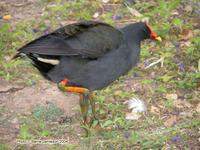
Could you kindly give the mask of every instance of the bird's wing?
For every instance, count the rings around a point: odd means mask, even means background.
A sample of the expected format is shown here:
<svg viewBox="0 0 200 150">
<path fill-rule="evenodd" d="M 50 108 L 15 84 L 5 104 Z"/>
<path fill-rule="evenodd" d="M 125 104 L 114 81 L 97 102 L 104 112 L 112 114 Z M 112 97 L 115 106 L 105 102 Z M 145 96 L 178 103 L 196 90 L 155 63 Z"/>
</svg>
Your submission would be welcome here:
<svg viewBox="0 0 200 150">
<path fill-rule="evenodd" d="M 29 43 L 23 47 L 19 49 L 19 53 L 32 54 L 46 55 L 51 56 L 79 56 L 89 58 L 97 58 L 116 48 L 121 44 L 122 40 L 122 33 L 118 30 L 111 26 L 107 24 L 98 22 L 91 21 L 87 21 L 85 22 L 77 23 L 68 25 L 64 27 L 60 28 L 53 32 L 47 35 L 45 35 Z"/>
</svg>

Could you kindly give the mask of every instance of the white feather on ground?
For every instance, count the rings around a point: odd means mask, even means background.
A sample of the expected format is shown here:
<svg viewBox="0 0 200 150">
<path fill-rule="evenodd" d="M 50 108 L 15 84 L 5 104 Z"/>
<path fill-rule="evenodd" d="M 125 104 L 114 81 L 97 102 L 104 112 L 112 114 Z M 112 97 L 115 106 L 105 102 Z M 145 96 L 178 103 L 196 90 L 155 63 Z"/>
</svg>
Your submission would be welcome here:
<svg viewBox="0 0 200 150">
<path fill-rule="evenodd" d="M 141 114 L 139 113 L 147 111 L 146 110 L 146 106 L 143 100 L 141 100 L 137 98 L 133 98 L 131 99 L 125 103 L 128 104 L 128 109 L 132 110 L 131 111 L 130 113 L 126 113 L 126 119 L 129 120 L 138 120 L 141 116 Z"/>
<path fill-rule="evenodd" d="M 133 98 L 129 100 L 128 103 L 128 109 L 132 109 L 132 112 L 145 112 L 146 111 L 146 107 L 144 101 L 140 99 L 136 98 Z"/>
</svg>

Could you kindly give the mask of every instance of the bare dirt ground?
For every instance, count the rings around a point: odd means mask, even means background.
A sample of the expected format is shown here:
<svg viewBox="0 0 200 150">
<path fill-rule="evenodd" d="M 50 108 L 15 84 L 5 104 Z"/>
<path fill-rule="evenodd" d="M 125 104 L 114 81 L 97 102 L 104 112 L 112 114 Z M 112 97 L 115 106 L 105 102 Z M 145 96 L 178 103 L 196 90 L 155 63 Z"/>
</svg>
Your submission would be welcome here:
<svg viewBox="0 0 200 150">
<path fill-rule="evenodd" d="M 80 115 L 79 108 L 79 103 L 78 96 L 74 94 L 70 93 L 63 93 L 57 89 L 57 85 L 46 81 L 42 81 L 30 87 L 25 87 L 10 83 L 0 78 L 0 104 L 5 110 L 1 111 L 0 126 L 0 139 L 1 143 L 5 143 L 10 145 L 14 148 L 16 148 L 18 144 L 16 144 L 16 139 L 19 133 L 19 117 L 24 115 L 25 116 L 29 116 L 33 112 L 31 112 L 34 107 L 38 105 L 46 106 L 50 103 L 54 104 L 63 111 L 63 116 L 70 118 L 74 118 L 78 115 Z M 42 8 L 39 4 L 37 5 L 38 0 L 0 0 L 0 15 L 4 15 L 11 14 L 13 19 L 12 18 L 11 23 L 15 24 L 16 20 L 27 20 L 30 18 L 34 17 L 36 18 L 42 16 Z M 49 149 L 43 145 L 38 145 L 36 146 L 30 146 L 31 148 L 42 149 Z M 78 139 L 73 137 L 70 139 L 70 143 L 77 143 Z"/>
<path fill-rule="evenodd" d="M 0 79 L 0 106 L 2 106 L 5 110 L 1 112 L 0 129 L 0 139 L 3 143 L 7 143 L 14 144 L 16 140 L 17 136 L 19 132 L 19 116 L 27 116 L 31 115 L 32 111 L 33 108 L 38 105 L 44 106 L 50 103 L 54 104 L 60 108 L 64 114 L 62 115 L 69 118 L 73 118 L 77 115 L 79 115 L 79 109 L 78 96 L 74 94 L 70 93 L 65 94 L 58 90 L 57 86 L 54 84 L 47 82 L 41 82 L 33 86 L 29 87 L 24 87 L 16 85 L 9 83 L 4 80 Z"/>
<path fill-rule="evenodd" d="M 66 93 L 65 95 L 57 88 L 56 84 L 52 84 L 47 82 L 42 82 L 36 85 L 29 87 L 23 87 L 15 85 L 13 85 L 3 80 L 0 80 L 1 83 L 0 88 L 1 95 L 0 96 L 1 103 L 6 106 L 9 110 L 12 110 L 18 114 L 23 114 L 28 115 L 31 113 L 31 109 L 35 106 L 39 104 L 43 104 L 44 105 L 48 103 L 54 103 L 60 108 L 63 110 L 64 114 L 67 114 L 71 116 L 74 115 L 74 111 L 73 113 L 74 107 L 78 106 L 78 96 L 75 95 L 70 93 Z"/>
<path fill-rule="evenodd" d="M 0 14 L 3 15 L 12 14 L 13 19 L 12 20 L 13 24 L 16 20 L 21 20 L 28 19 L 34 17 L 38 17 L 42 15 L 42 9 L 39 4 L 35 7 L 37 0 L 1 0 L 0 3 Z"/>
</svg>

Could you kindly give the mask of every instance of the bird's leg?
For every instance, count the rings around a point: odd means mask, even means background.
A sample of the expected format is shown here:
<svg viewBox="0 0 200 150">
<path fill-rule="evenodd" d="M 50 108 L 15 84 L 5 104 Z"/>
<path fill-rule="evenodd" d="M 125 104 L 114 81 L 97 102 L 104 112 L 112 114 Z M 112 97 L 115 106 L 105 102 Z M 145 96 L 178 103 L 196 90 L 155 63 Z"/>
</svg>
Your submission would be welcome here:
<svg viewBox="0 0 200 150">
<path fill-rule="evenodd" d="M 61 91 L 68 92 L 72 92 L 79 93 L 80 95 L 80 99 L 79 104 L 80 102 L 81 111 L 83 118 L 84 124 L 88 123 L 87 122 L 87 116 L 89 107 L 89 103 L 88 100 L 90 96 L 90 91 L 86 88 L 80 87 L 70 86 L 68 85 L 69 81 L 65 79 L 58 83 L 58 87 Z"/>
<path fill-rule="evenodd" d="M 93 118 L 98 121 L 99 124 L 98 118 L 97 120 L 96 116 L 95 103 L 94 94 L 90 94 L 89 98 L 90 104 L 92 110 Z"/>
<path fill-rule="evenodd" d="M 83 118 L 83 123 L 86 124 L 87 124 L 87 116 L 89 108 L 89 106 L 88 102 L 89 104 L 88 97 L 87 93 L 80 93 L 79 97 L 80 96 L 79 104 L 80 104 L 81 111 Z"/>
<path fill-rule="evenodd" d="M 89 107 L 88 103 L 88 99 L 92 110 L 92 115 L 93 115 L 91 120 L 90 121 L 90 127 L 95 119 L 96 120 L 97 120 L 99 124 L 99 120 L 96 118 L 95 103 L 94 94 L 89 91 L 87 92 L 86 92 L 82 94 L 80 94 L 80 105 L 82 106 L 83 110 L 81 110 L 85 121 L 86 120 L 87 120 L 87 114 L 85 116 L 85 113 L 89 113 L 88 112 Z M 86 118 L 84 117 L 86 116 Z"/>
</svg>

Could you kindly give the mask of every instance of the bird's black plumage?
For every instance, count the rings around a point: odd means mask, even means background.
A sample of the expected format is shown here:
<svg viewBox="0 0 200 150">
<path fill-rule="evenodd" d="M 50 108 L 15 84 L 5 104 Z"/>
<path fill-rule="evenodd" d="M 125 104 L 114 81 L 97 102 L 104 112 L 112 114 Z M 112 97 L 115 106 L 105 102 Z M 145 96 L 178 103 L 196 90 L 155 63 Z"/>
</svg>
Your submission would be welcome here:
<svg viewBox="0 0 200 150">
<path fill-rule="evenodd" d="M 150 32 L 145 23 L 140 22 L 140 23 L 131 24 L 121 29 L 117 29 L 107 24 L 93 21 L 84 22 L 68 25 L 53 32 L 47 35 L 45 35 L 31 42 L 18 50 L 18 54 L 14 58 L 19 57 L 22 53 L 27 55 L 33 62 L 34 66 L 38 68 L 39 70 L 45 77 L 54 82 L 58 82 L 66 78 L 70 81 L 70 85 L 88 88 L 90 90 L 97 90 L 102 88 L 108 85 L 122 75 L 126 74 L 137 62 L 139 58 L 140 48 L 140 43 L 142 40 L 150 37 Z M 45 60 L 58 60 L 58 63 L 50 63 Z"/>
</svg>

